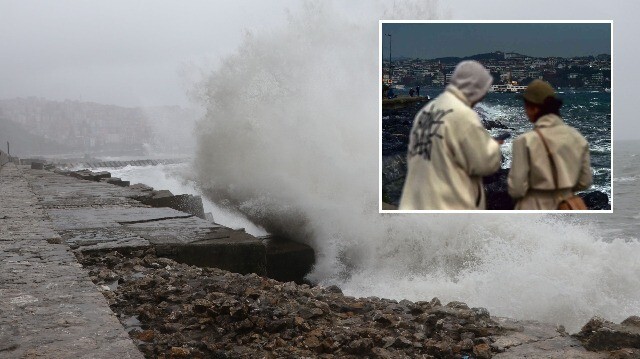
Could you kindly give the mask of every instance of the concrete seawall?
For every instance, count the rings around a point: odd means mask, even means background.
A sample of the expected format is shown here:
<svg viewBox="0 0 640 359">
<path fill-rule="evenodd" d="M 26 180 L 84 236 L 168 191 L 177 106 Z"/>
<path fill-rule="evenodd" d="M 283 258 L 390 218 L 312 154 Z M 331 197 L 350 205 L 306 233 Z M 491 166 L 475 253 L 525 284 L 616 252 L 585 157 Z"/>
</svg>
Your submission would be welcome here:
<svg viewBox="0 0 640 359">
<path fill-rule="evenodd" d="M 313 250 L 303 245 L 293 246 L 285 242 L 278 246 L 271 245 L 272 240 L 254 237 L 241 230 L 234 230 L 205 219 L 200 198 L 196 196 L 174 196 L 166 191 L 158 191 L 141 184 L 129 186 L 106 182 L 111 179 L 109 173 L 73 172 L 57 173 L 39 168 L 49 166 L 17 165 L 6 161 L 0 168 L 0 303 L 0 358 L 29 357 L 68 358 L 142 358 L 100 293 L 72 254 L 84 253 L 91 254 L 119 251 L 126 253 L 136 250 L 152 249 L 157 255 L 171 258 L 182 263 L 207 267 L 211 266 L 239 273 L 273 274 L 277 278 L 301 281 L 313 263 Z M 268 259 L 287 261 L 298 257 L 305 258 L 306 262 L 288 271 Z M 187 203 L 196 212 L 188 213 L 170 207 Z"/>
<path fill-rule="evenodd" d="M 157 165 L 164 164 L 162 165 L 182 163 L 188 161 L 185 159 L 143 159 L 141 160 L 117 161 L 97 161 L 77 162 L 59 163 L 55 163 L 56 167 L 63 169 L 78 168 L 87 168 L 91 169 L 96 168 L 119 168 L 129 166 L 142 166 Z"/>
</svg>

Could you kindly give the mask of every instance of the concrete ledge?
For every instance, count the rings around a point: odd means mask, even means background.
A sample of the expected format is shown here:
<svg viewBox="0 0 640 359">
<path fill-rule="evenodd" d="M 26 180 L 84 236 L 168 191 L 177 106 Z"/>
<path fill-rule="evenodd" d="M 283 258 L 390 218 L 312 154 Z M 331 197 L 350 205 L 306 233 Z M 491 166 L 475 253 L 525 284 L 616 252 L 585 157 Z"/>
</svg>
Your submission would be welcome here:
<svg viewBox="0 0 640 359">
<path fill-rule="evenodd" d="M 205 240 L 184 244 L 159 245 L 155 246 L 157 255 L 172 258 L 178 262 L 193 265 L 204 267 L 214 267 L 224 269 L 233 272 L 244 274 L 255 273 L 259 275 L 267 275 L 267 269 L 266 249 L 262 241 L 243 232 L 232 232 L 229 237 L 223 238 Z"/>
<path fill-rule="evenodd" d="M 194 215 L 205 220 L 205 215 L 201 197 L 188 194 L 172 195 L 169 191 L 169 195 L 155 195 L 152 197 L 142 198 L 140 202 L 153 207 L 166 207 L 170 208 Z"/>
<path fill-rule="evenodd" d="M 302 283 L 306 274 L 310 272 L 315 262 L 315 252 L 310 246 L 297 242 L 270 237 L 267 237 L 266 241 L 267 269 L 267 276 L 274 279 L 284 282 L 294 281 L 298 283 Z"/>
</svg>

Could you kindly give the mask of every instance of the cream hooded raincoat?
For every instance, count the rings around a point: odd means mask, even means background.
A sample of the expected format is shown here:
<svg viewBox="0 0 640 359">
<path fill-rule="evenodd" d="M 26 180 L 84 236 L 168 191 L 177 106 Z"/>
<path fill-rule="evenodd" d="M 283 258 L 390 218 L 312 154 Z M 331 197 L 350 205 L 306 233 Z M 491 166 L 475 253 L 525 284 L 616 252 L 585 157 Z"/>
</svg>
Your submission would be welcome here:
<svg viewBox="0 0 640 359">
<path fill-rule="evenodd" d="M 512 164 L 508 179 L 508 186 L 509 194 L 517 201 L 515 209 L 526 210 L 552 210 L 556 209 L 560 201 L 571 195 L 576 191 L 587 189 L 592 183 L 589 148 L 587 141 L 578 131 L 564 123 L 560 117 L 554 114 L 549 114 L 541 117 L 534 124 L 535 128 L 539 129 L 546 140 L 554 159 L 558 175 L 558 186 L 559 190 L 555 190 L 552 170 L 544 144 L 538 134 L 534 131 L 526 132 L 514 140 L 512 147 Z"/>
<path fill-rule="evenodd" d="M 408 170 L 399 207 L 402 210 L 456 210 L 485 209 L 485 199 L 482 178 L 497 171 L 500 165 L 500 156 L 499 145 L 483 127 L 477 114 L 470 106 L 484 97 L 491 83 L 490 75 L 480 64 L 475 63 L 460 74 L 459 67 L 469 61 L 458 64 L 451 83 L 444 92 L 424 107 L 416 116 L 410 135 L 408 154 Z"/>
</svg>

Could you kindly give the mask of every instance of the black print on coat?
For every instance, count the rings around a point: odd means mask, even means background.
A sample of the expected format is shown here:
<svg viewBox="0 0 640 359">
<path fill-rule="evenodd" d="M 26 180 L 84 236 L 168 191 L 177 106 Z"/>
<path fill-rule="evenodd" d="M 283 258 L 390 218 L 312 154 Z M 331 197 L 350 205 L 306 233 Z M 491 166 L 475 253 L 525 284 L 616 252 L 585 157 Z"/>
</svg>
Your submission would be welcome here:
<svg viewBox="0 0 640 359">
<path fill-rule="evenodd" d="M 411 134 L 413 141 L 413 146 L 409 152 L 409 156 L 420 155 L 426 160 L 431 160 L 431 155 L 432 141 L 433 137 L 443 138 L 438 132 L 440 127 L 443 123 L 442 118 L 453 111 L 453 109 L 445 110 L 434 109 L 432 108 L 428 111 L 424 111 L 419 115 L 416 126 L 414 128 Z"/>
</svg>

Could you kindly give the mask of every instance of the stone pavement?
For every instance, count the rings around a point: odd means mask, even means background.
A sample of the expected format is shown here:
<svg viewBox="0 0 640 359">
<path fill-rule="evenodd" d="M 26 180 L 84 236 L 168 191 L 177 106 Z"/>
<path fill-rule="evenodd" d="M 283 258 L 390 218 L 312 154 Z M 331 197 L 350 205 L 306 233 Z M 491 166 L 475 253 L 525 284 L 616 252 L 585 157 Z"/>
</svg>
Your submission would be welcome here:
<svg viewBox="0 0 640 359">
<path fill-rule="evenodd" d="M 56 232 L 52 223 L 43 209 L 25 176 L 26 170 L 10 163 L 0 168 L 0 358 L 143 358 L 107 304 L 103 296 L 91 281 L 66 244 Z"/>
<path fill-rule="evenodd" d="M 106 251 L 117 248 L 122 250 L 143 248 L 153 246 L 158 255 L 169 257 L 184 263 L 202 266 L 213 266 L 234 272 L 266 274 L 266 248 L 262 240 L 246 233 L 242 230 L 234 230 L 188 213 L 165 207 L 151 207 L 140 202 L 154 196 L 152 188 L 139 185 L 121 187 L 109 183 L 84 180 L 44 170 L 25 169 L 23 173 L 50 219 L 54 229 L 72 249 L 80 251 Z"/>
</svg>

